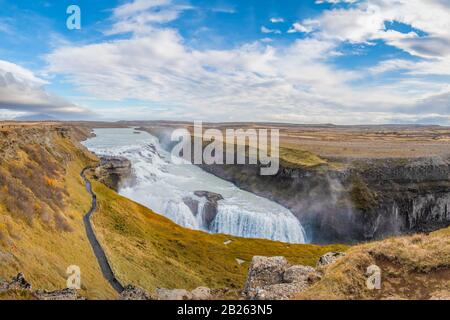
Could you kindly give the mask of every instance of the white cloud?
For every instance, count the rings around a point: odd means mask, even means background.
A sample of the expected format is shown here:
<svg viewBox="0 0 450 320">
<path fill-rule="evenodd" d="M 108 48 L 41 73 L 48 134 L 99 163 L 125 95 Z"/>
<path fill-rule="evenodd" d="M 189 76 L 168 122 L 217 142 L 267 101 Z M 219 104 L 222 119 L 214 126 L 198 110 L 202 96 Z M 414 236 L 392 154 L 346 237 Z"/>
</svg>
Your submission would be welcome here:
<svg viewBox="0 0 450 320">
<path fill-rule="evenodd" d="M 306 19 L 301 23 L 298 22 L 293 24 L 291 28 L 288 31 L 288 33 L 295 33 L 299 32 L 302 33 L 309 33 L 314 31 L 318 29 L 320 25 L 320 21 L 310 19 Z"/>
<path fill-rule="evenodd" d="M 236 11 L 234 7 L 228 6 L 218 6 L 220 7 L 215 7 L 211 9 L 211 11 L 219 13 L 223 13 L 232 14 L 236 13 Z"/>
<path fill-rule="evenodd" d="M 414 55 L 424 57 L 440 57 L 450 55 L 450 5 L 440 0 L 398 0 L 394 2 L 386 0 L 359 1 L 355 6 L 347 9 L 341 8 L 326 11 L 318 18 L 322 37 L 355 43 L 362 43 L 374 40 L 383 40 L 387 43 Z M 408 25 L 427 34 L 427 36 L 420 36 L 412 30 L 409 34 L 405 34 L 391 30 L 386 30 L 385 23 L 394 21 Z"/>
<path fill-rule="evenodd" d="M 86 109 L 69 102 L 64 99 L 46 92 L 44 86 L 47 82 L 35 76 L 34 73 L 20 66 L 6 61 L 0 60 L 0 109 L 9 111 L 3 112 L 3 116 L 9 115 L 15 116 L 24 112 L 43 113 L 47 113 L 70 119 L 77 118 L 81 118 L 91 114 Z"/>
<path fill-rule="evenodd" d="M 331 3 L 331 4 L 348 3 L 354 3 L 358 1 L 359 0 L 316 0 L 315 4 Z"/>
<path fill-rule="evenodd" d="M 267 38 L 263 38 L 259 40 L 264 43 L 268 43 L 273 42 L 273 39 L 271 38 L 265 37 Z"/>
<path fill-rule="evenodd" d="M 273 23 L 284 23 L 285 20 L 282 18 L 276 18 L 274 17 L 269 20 Z"/>
<path fill-rule="evenodd" d="M 135 0 L 132 2 L 126 3 L 116 8 L 113 12 L 113 18 L 115 21 L 112 28 L 104 33 L 111 35 L 127 33 L 142 34 L 150 32 L 159 25 L 167 23 L 176 20 L 183 11 L 194 9 L 188 5 L 179 5 L 175 4 L 170 0 Z"/>
<path fill-rule="evenodd" d="M 212 120 L 228 120 L 230 115 L 239 115 L 239 120 L 270 120 L 279 119 L 279 114 L 299 113 L 314 118 L 316 111 L 322 116 L 328 115 L 330 121 L 344 109 L 347 116 L 352 113 L 384 108 L 388 109 L 390 104 L 405 105 L 412 99 L 410 95 L 400 96 L 390 93 L 384 89 L 362 88 L 356 91 L 346 84 L 360 76 L 356 73 L 334 69 L 326 64 L 326 58 L 333 54 L 335 47 L 334 43 L 311 39 L 298 40 L 291 46 L 279 49 L 254 43 L 230 50 L 194 50 L 183 45 L 183 39 L 173 30 L 161 29 L 145 37 L 122 40 L 81 47 L 70 47 L 58 49 L 48 57 L 51 72 L 66 74 L 69 80 L 86 92 L 101 99 L 137 99 L 173 110 L 172 117 L 178 117 L 180 113 L 187 118 L 203 117 Z M 149 112 L 148 117 L 154 115 Z"/>
<path fill-rule="evenodd" d="M 261 32 L 267 34 L 273 33 L 274 34 L 281 34 L 282 32 L 280 30 L 276 29 L 271 29 L 264 26 L 261 27 Z"/>
<path fill-rule="evenodd" d="M 139 109 L 140 118 L 171 118 L 198 119 L 222 121 L 227 120 L 356 123 L 383 123 L 402 118 L 417 121 L 424 119 L 443 119 L 450 123 L 450 117 L 443 112 L 443 107 L 428 111 L 420 105 L 439 100 L 440 106 L 445 106 L 446 83 L 428 81 L 425 76 L 439 72 L 448 74 L 449 62 L 443 51 L 438 57 L 413 63 L 406 60 L 388 60 L 367 70 L 351 71 L 339 69 L 327 61 L 334 56 L 341 42 L 368 43 L 375 39 L 380 39 L 405 50 L 413 50 L 422 54 L 424 50 L 418 47 L 414 41 L 420 42 L 427 37 L 419 37 L 416 33 L 405 34 L 391 30 L 385 30 L 384 22 L 393 20 L 407 23 L 440 39 L 445 39 L 445 33 L 434 26 L 447 23 L 441 21 L 429 22 L 420 11 L 415 12 L 406 1 L 398 0 L 397 5 L 389 8 L 384 0 L 372 0 L 377 6 L 370 6 L 365 2 L 346 9 L 335 9 L 327 11 L 313 20 L 305 20 L 300 23 L 306 31 L 313 32 L 305 39 L 299 39 L 290 45 L 277 47 L 268 42 L 258 41 L 230 49 L 217 50 L 199 49 L 188 46 L 178 31 L 164 27 L 163 21 L 168 21 L 165 4 L 159 3 L 163 10 L 154 10 L 142 2 L 115 13 L 115 26 L 130 23 L 130 12 L 141 13 L 150 10 L 155 23 L 138 25 L 121 30 L 133 30 L 133 36 L 129 38 L 76 47 L 66 46 L 57 49 L 47 57 L 49 72 L 65 75 L 66 79 L 84 92 L 96 98 L 108 100 L 121 100 L 132 99 L 146 102 L 151 106 Z M 404 70 L 404 76 L 396 82 L 370 85 L 364 78 L 377 78 L 391 70 Z M 426 43 L 426 47 L 436 52 L 442 44 L 438 41 L 434 44 Z M 262 33 L 272 33 L 276 31 L 262 26 Z M 165 112 L 152 112 L 152 106 L 163 108 Z M 442 20 L 442 16 L 437 15 L 433 18 Z"/>
<path fill-rule="evenodd" d="M 33 72 L 18 65 L 4 60 L 0 60 L 0 74 L 4 76 L 9 73 L 12 76 L 18 81 L 25 84 L 26 83 L 36 86 L 47 84 L 46 81 L 35 76 Z"/>
</svg>

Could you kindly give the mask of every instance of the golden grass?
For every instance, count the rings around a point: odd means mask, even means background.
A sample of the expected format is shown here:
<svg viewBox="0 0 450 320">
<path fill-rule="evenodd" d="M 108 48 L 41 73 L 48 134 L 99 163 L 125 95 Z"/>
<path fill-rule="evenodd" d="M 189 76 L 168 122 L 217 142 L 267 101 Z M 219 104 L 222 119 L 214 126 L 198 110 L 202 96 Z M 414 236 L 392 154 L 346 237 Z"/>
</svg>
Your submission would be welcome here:
<svg viewBox="0 0 450 320">
<path fill-rule="evenodd" d="M 293 264 L 315 265 L 319 257 L 329 251 L 337 250 L 341 251 L 346 250 L 346 246 L 340 245 L 325 246 L 307 245 L 296 245 L 257 239 L 246 239 L 223 235 L 212 235 L 207 233 L 185 229 L 175 224 L 164 217 L 154 213 L 150 210 L 117 194 L 100 183 L 94 182 L 93 186 L 99 200 L 99 210 L 94 217 L 95 228 L 119 279 L 125 284 L 132 283 L 140 286 L 152 292 L 157 287 L 192 289 L 199 286 L 207 286 L 211 288 L 242 288 L 246 278 L 248 266 L 253 256 L 257 255 L 270 256 L 284 256 Z M 240 266 L 235 259 L 245 260 Z M 228 240 L 232 241 L 228 246 L 223 243 Z"/>
<path fill-rule="evenodd" d="M 94 226 L 106 250 L 113 268 L 124 284 L 131 283 L 152 291 L 157 287 L 192 289 L 203 284 L 212 288 L 242 288 L 245 280 L 249 263 L 253 255 L 264 255 L 268 256 L 283 255 L 292 263 L 314 265 L 319 257 L 326 252 L 334 250 L 346 250 L 345 246 L 335 246 L 293 245 L 257 239 L 245 239 L 221 235 L 214 235 L 185 229 L 146 208 L 120 196 L 100 183 L 93 182 L 93 187 L 98 195 L 99 209 L 94 216 Z M 64 174 L 44 180 L 48 187 L 58 186 L 65 189 L 68 195 L 65 199 L 65 208 L 62 213 L 70 226 L 70 232 L 59 230 L 51 223 L 45 223 L 35 216 L 31 222 L 21 219 L 7 211 L 4 205 L 0 202 L 0 279 L 7 280 L 19 272 L 23 272 L 35 289 L 57 290 L 66 287 L 66 268 L 73 264 L 80 266 L 82 273 L 82 289 L 81 294 L 91 299 L 110 299 L 116 297 L 116 293 L 104 279 L 86 236 L 82 218 L 90 206 L 91 199 L 79 174 L 83 167 L 96 161 L 94 157 L 76 147 L 73 141 L 54 134 L 50 138 L 53 151 L 60 155 L 66 155 L 64 161 Z M 31 298 L 21 291 L 0 295 L 0 299 L 26 299 Z M 25 166 L 29 160 L 26 155 L 16 158 L 16 167 Z M 236 259 L 244 260 L 244 264 L 239 265 Z M 228 245 L 223 244 L 227 240 L 233 241 Z"/>
<path fill-rule="evenodd" d="M 1 293 L 0 294 L 0 300 L 36 300 L 36 299 L 30 291 L 24 290 L 8 290 L 7 292 Z"/>
<path fill-rule="evenodd" d="M 435 293 L 450 290 L 450 243 L 449 228 L 427 236 L 419 235 L 387 239 L 382 241 L 352 247 L 347 252 L 347 256 L 341 259 L 326 270 L 323 279 L 307 291 L 298 295 L 297 299 L 386 299 L 390 298 L 405 299 L 428 299 Z M 366 269 L 373 264 L 378 265 L 382 271 L 382 289 L 373 291 L 366 288 Z"/>
<path fill-rule="evenodd" d="M 41 222 L 38 218 L 34 218 L 32 225 L 8 213 L 4 206 L 0 204 L 0 277 L 7 281 L 19 272 L 23 272 L 26 278 L 32 285 L 34 289 L 42 289 L 53 290 L 66 288 L 66 268 L 71 265 L 77 265 L 81 267 L 82 287 L 81 294 L 91 299 L 108 299 L 117 296 L 114 291 L 103 277 L 85 233 L 82 217 L 89 208 L 91 199 L 84 187 L 83 181 L 79 175 L 83 167 L 92 160 L 75 147 L 70 140 L 59 137 L 53 136 L 52 141 L 53 147 L 61 153 L 68 152 L 71 156 L 67 163 L 65 175 L 59 178 L 57 183 L 64 185 L 69 195 L 66 200 L 66 206 L 63 213 L 71 227 L 72 232 L 63 232 L 53 226 Z M 14 298 L 14 296 L 0 296 L 0 298 Z"/>
</svg>

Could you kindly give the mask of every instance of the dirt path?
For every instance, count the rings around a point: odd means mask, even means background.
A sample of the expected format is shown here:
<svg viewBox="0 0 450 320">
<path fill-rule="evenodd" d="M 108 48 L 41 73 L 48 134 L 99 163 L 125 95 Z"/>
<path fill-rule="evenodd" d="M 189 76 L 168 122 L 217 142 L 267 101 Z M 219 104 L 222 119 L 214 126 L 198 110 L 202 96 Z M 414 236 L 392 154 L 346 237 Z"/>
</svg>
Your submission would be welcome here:
<svg viewBox="0 0 450 320">
<path fill-rule="evenodd" d="M 85 171 L 91 168 L 87 167 L 80 173 L 83 179 L 87 190 L 91 196 L 92 200 L 92 204 L 90 209 L 83 219 L 86 229 L 86 233 L 91 245 L 100 267 L 104 277 L 118 293 L 121 293 L 124 289 L 123 285 L 118 281 L 108 261 L 105 253 L 95 234 L 95 232 L 93 228 L 91 219 L 97 208 L 97 198 L 95 193 L 93 192 L 92 187 L 90 182 L 85 175 Z"/>
</svg>

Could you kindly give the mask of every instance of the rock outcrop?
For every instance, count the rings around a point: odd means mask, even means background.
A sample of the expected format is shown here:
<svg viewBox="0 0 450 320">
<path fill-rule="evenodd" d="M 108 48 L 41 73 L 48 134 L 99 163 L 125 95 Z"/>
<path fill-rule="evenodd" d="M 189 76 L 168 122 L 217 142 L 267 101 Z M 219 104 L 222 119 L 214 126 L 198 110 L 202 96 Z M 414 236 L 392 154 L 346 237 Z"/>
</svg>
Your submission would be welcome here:
<svg viewBox="0 0 450 320">
<path fill-rule="evenodd" d="M 295 295 L 308 289 L 313 284 L 322 278 L 322 273 L 314 268 L 309 266 L 295 265 L 291 266 L 284 257 L 270 257 L 254 256 L 249 268 L 248 277 L 244 289 L 242 293 L 245 299 L 256 300 L 287 300 L 292 299 Z M 321 257 L 318 264 L 323 267 L 328 266 L 345 255 L 342 253 L 334 253 L 328 253 Z"/>
<path fill-rule="evenodd" d="M 281 166 L 279 172 L 273 176 L 261 176 L 259 166 L 253 165 L 200 165 L 202 169 L 235 184 L 240 188 L 279 203 L 292 211 L 301 222 L 312 243 L 350 243 L 380 239 L 388 236 L 433 231 L 450 225 L 450 158 L 414 159 L 361 159 L 357 161 L 349 160 L 342 169 L 326 168 L 294 168 Z"/>
<path fill-rule="evenodd" d="M 191 291 L 192 296 L 192 300 L 211 300 L 212 298 L 212 294 L 210 289 L 206 287 L 199 287 Z"/>
<path fill-rule="evenodd" d="M 31 291 L 32 287 L 30 283 L 26 280 L 22 272 L 13 277 L 10 282 L 0 282 L 0 293 L 5 292 L 9 290 L 24 290 Z"/>
<path fill-rule="evenodd" d="M 156 293 L 158 300 L 192 300 L 192 294 L 188 291 L 184 289 L 173 289 L 171 290 L 163 288 L 157 288 Z"/>
<path fill-rule="evenodd" d="M 61 300 L 59 301 L 68 300 L 86 300 L 84 297 L 79 295 L 75 289 L 69 289 L 67 288 L 65 289 L 53 291 L 48 291 L 44 290 L 44 291 L 39 290 L 33 293 L 33 296 L 37 298 L 39 300 Z"/>
<path fill-rule="evenodd" d="M 255 256 L 252 260 L 248 273 L 248 277 L 244 289 L 244 293 L 247 297 L 251 297 L 255 295 L 259 289 L 269 286 L 281 283 L 283 282 L 283 276 L 285 271 L 289 266 L 287 260 L 283 257 L 269 257 Z"/>
<path fill-rule="evenodd" d="M 192 197 L 184 197 L 183 200 L 184 204 L 186 204 L 190 210 L 195 216 L 198 215 L 199 207 L 199 200 L 191 198 Z"/>
<path fill-rule="evenodd" d="M 216 193 L 205 191 L 197 191 L 193 193 L 198 197 L 202 198 L 206 198 L 206 202 L 203 207 L 202 217 L 203 219 L 203 223 L 208 229 L 211 225 L 211 224 L 214 220 L 218 212 L 218 201 L 223 200 L 223 199 L 222 195 Z"/>
<path fill-rule="evenodd" d="M 345 253 L 337 252 L 331 252 L 327 253 L 321 257 L 320 258 L 317 264 L 317 267 L 324 267 L 329 265 L 333 263 L 339 259 L 340 258 L 345 256 Z"/>
<path fill-rule="evenodd" d="M 205 191 L 195 191 L 194 196 L 198 198 L 204 198 L 206 202 L 202 202 L 202 207 L 200 204 L 201 200 L 190 197 L 186 197 L 182 200 L 189 208 L 196 217 L 199 214 L 201 214 L 203 225 L 205 228 L 209 229 L 211 225 L 218 213 L 218 202 L 224 199 L 222 195 L 213 192 Z M 201 213 L 199 211 L 201 207 Z"/>
<path fill-rule="evenodd" d="M 131 183 L 133 178 L 131 162 L 128 159 L 119 157 L 102 157 L 99 166 L 95 170 L 94 174 L 94 178 L 101 182 L 113 190 L 118 191 L 121 186 L 128 184 L 126 183 Z"/>
<path fill-rule="evenodd" d="M 119 300 L 133 300 L 137 301 L 144 300 L 155 300 L 155 298 L 151 296 L 148 292 L 143 289 L 140 288 L 133 285 L 127 285 L 121 293 L 119 298 L 121 299 Z"/>
<path fill-rule="evenodd" d="M 156 291 L 156 295 L 158 300 L 212 300 L 211 289 L 204 287 L 199 287 L 191 291 L 188 291 L 184 289 L 173 289 L 171 290 L 163 288 L 158 288 Z"/>
<path fill-rule="evenodd" d="M 30 283 L 24 277 L 23 273 L 19 273 L 19 274 L 12 278 L 12 280 L 8 282 L 0 282 L 0 293 L 7 293 L 10 291 L 24 291 L 29 292 L 32 299 L 43 300 L 86 300 L 83 296 L 79 295 L 76 290 L 67 288 L 65 289 L 53 291 L 39 290 L 32 292 L 32 287 Z"/>
</svg>

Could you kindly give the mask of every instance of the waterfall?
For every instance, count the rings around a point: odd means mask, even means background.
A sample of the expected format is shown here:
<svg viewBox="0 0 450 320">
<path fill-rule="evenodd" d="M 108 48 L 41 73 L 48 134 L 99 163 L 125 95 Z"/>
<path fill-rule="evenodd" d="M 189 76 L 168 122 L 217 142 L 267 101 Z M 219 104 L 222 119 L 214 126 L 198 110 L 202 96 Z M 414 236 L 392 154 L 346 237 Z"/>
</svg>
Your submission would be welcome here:
<svg viewBox="0 0 450 320">
<path fill-rule="evenodd" d="M 165 216 L 183 227 L 214 233 L 220 233 L 249 238 L 261 238 L 291 243 L 306 243 L 306 236 L 304 230 L 299 220 L 286 208 L 267 199 L 255 195 L 238 188 L 233 184 L 212 175 L 191 164 L 175 165 L 170 160 L 170 154 L 161 147 L 157 138 L 147 133 L 133 134 L 134 129 L 95 129 L 96 137 L 89 139 L 84 143 L 87 148 L 99 155 L 125 157 L 131 161 L 136 178 L 133 185 L 122 188 L 119 193 Z M 207 199 L 194 195 L 199 190 L 210 192 L 220 195 L 222 199 L 215 203 L 214 214 L 206 212 Z M 196 210 L 191 209 L 185 202 L 189 198 L 196 206 Z M 209 225 L 204 223 L 208 218 L 213 219 Z"/>
<path fill-rule="evenodd" d="M 305 233 L 299 221 L 291 214 L 284 212 L 275 213 L 271 212 L 268 213 L 242 210 L 237 206 L 233 205 L 219 206 L 219 212 L 211 227 L 211 232 L 218 233 L 230 234 L 243 237 L 254 238 L 263 238 L 292 243 L 306 243 Z"/>
</svg>

